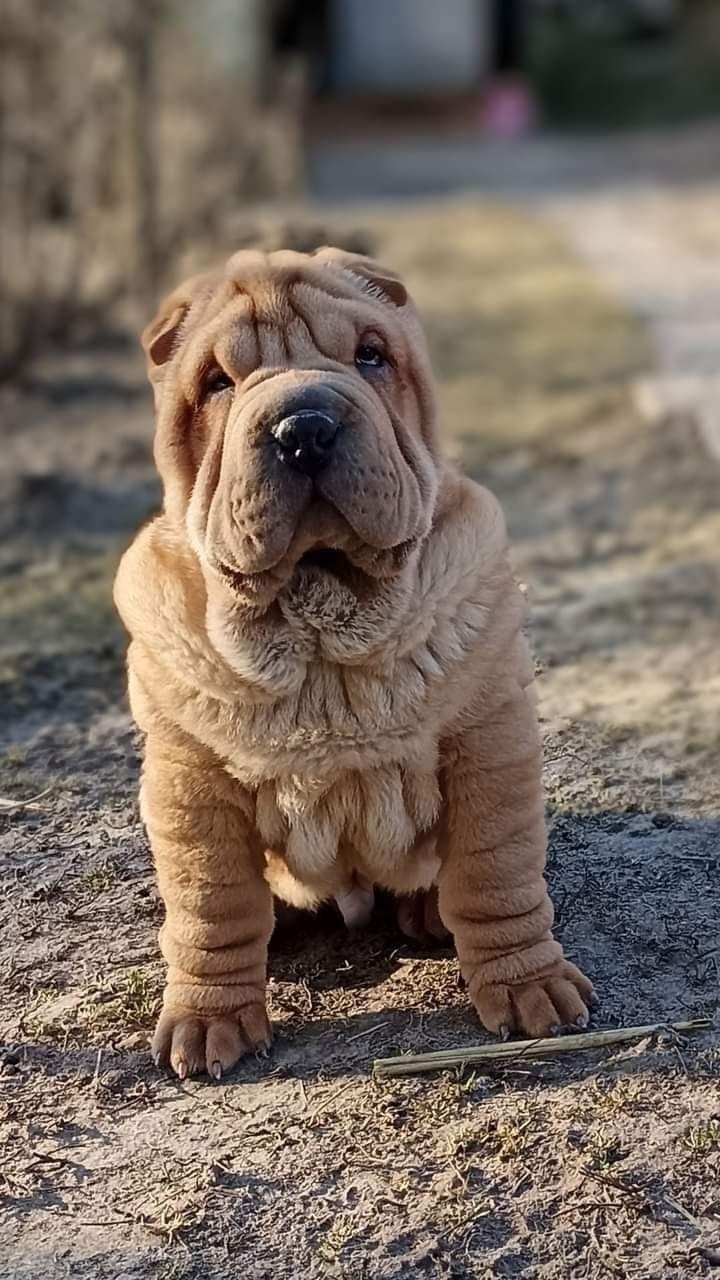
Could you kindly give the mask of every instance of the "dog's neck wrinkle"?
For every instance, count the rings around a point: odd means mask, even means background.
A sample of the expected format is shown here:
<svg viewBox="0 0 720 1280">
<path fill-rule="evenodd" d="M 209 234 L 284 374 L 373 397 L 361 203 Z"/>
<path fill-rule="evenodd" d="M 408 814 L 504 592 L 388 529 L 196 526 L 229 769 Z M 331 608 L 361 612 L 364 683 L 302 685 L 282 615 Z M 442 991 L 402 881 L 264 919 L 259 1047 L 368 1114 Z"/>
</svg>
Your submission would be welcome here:
<svg viewBox="0 0 720 1280">
<path fill-rule="evenodd" d="M 426 723 L 452 711 L 452 694 L 444 693 L 481 643 L 489 612 L 478 586 L 478 551 L 466 540 L 467 555 L 461 555 L 454 539 L 441 532 L 386 590 L 375 619 L 368 619 L 367 603 L 342 626 L 334 615 L 320 625 L 318 603 L 308 603 L 311 617 L 293 610 L 309 597 L 301 590 L 275 614 L 251 621 L 218 611 L 209 628 L 215 648 L 238 678 L 234 740 L 225 743 L 222 754 L 234 760 L 238 776 L 251 785 L 286 770 L 297 771 L 297 752 L 303 752 L 309 773 L 318 767 L 325 778 L 346 767 L 351 759 L 368 763 L 407 756 L 420 742 L 422 755 L 428 746 Z"/>
<path fill-rule="evenodd" d="M 471 667 L 473 689 L 477 689 L 485 671 L 505 658 L 522 623 L 523 601 L 496 611 L 497 599 L 507 599 L 510 579 L 505 557 L 504 527 L 494 499 L 465 482 L 416 555 L 392 584 L 373 620 L 363 601 L 355 614 L 323 615 L 316 600 L 307 619 L 302 591 L 261 616 L 233 607 L 230 592 L 205 593 L 195 559 L 188 553 L 185 587 L 178 593 L 176 579 L 161 569 L 153 595 L 152 628 L 139 637 L 147 670 L 153 670 L 153 699 L 159 711 L 215 752 L 244 784 L 254 789 L 266 780 L 303 772 L 303 777 L 333 778 L 344 769 L 370 771 L 393 761 L 415 768 L 435 749 L 439 734 L 461 714 Z"/>
<path fill-rule="evenodd" d="M 377 582 L 361 597 L 332 574 L 300 566 L 271 608 L 259 617 L 235 603 L 229 590 L 209 592 L 206 619 L 208 638 L 221 659 L 240 678 L 248 693 L 254 689 L 272 702 L 296 696 L 318 665 L 365 670 L 378 675 L 390 676 L 398 659 L 428 645 L 431 663 L 439 661 L 431 639 L 440 619 L 447 633 L 449 615 L 459 605 L 477 576 L 477 557 L 470 546 L 465 556 L 446 553 L 443 535 L 434 534 L 412 554 L 404 568 L 393 578 Z M 475 637 L 469 635 L 464 643 L 446 636 L 438 648 L 449 655 L 459 648 L 464 652 Z"/>
</svg>

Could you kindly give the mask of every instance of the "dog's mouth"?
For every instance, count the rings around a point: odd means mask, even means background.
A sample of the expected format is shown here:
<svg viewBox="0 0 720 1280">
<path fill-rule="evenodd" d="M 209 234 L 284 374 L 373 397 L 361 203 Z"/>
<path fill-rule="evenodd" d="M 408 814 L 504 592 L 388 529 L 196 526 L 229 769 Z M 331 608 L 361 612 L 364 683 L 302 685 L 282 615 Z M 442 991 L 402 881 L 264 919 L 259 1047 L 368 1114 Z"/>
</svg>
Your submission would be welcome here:
<svg viewBox="0 0 720 1280">
<path fill-rule="evenodd" d="M 276 565 L 267 570 L 253 573 L 245 573 L 220 562 L 216 566 L 222 577 L 234 590 L 251 597 L 260 597 L 270 592 L 274 594 L 284 581 L 288 580 L 294 573 L 301 569 L 329 574 L 347 584 L 356 581 L 361 572 L 346 553 L 340 549 L 323 545 L 317 545 L 304 552 L 291 567 L 287 566 L 284 572 Z"/>
<path fill-rule="evenodd" d="M 346 553 L 339 549 L 325 546 L 318 546 L 310 549 L 301 556 L 297 563 L 297 567 L 322 570 L 340 578 L 346 577 L 348 573 L 352 572 L 355 568 Z"/>
<path fill-rule="evenodd" d="M 266 570 L 247 573 L 218 561 L 215 567 L 227 584 L 251 607 L 265 607 L 299 571 L 331 577 L 360 598 L 373 590 L 373 584 L 393 576 L 402 570 L 417 543 L 414 538 L 394 547 L 382 549 L 353 547 L 347 550 L 319 543 L 307 549 L 296 560 L 288 556 Z"/>
</svg>

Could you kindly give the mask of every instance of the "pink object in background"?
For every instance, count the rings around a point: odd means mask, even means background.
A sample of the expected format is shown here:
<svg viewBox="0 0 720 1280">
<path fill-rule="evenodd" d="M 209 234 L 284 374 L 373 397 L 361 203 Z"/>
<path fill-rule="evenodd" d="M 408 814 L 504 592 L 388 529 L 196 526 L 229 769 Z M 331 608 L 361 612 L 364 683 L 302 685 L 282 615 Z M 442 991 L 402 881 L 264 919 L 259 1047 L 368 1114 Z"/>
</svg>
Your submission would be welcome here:
<svg viewBox="0 0 720 1280">
<path fill-rule="evenodd" d="M 537 110 L 531 93 L 525 82 L 519 79 L 497 79 L 488 85 L 483 120 L 483 126 L 486 133 L 495 138 L 510 139 L 524 137 L 534 129 L 537 123 Z"/>
</svg>

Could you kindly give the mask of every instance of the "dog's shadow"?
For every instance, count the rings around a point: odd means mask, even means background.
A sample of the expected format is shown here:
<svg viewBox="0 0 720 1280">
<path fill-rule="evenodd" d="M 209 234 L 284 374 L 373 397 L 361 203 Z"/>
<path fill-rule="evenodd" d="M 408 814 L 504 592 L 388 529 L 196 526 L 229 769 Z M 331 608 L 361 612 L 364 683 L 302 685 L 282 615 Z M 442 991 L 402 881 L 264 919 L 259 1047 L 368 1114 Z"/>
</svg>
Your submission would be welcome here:
<svg viewBox="0 0 720 1280">
<path fill-rule="evenodd" d="M 433 955 L 449 957 L 454 953 L 452 939 L 439 943 L 428 936 L 425 941 L 413 940 L 402 933 L 396 923 L 396 901 L 388 894 L 376 891 L 376 901 L 370 925 L 355 931 L 348 930 L 335 908 L 325 906 L 315 913 L 284 907 L 278 916 L 270 945 L 270 972 L 275 981 L 301 982 L 313 990 L 322 993 L 337 988 L 346 989 L 372 987 L 395 971 L 399 966 L 413 958 L 425 958 Z"/>
<path fill-rule="evenodd" d="M 463 992 L 452 940 L 419 942 L 405 937 L 396 926 L 396 903 L 380 894 L 370 926 L 352 935 L 330 907 L 316 914 L 290 913 L 277 928 L 270 947 L 270 1005 L 276 1020 L 276 1038 L 271 1067 L 273 1074 L 305 1080 L 367 1074 L 375 1057 L 476 1041 L 485 1037 Z M 238 1080 L 257 1079 L 258 1064 L 247 1059 L 232 1077 Z"/>
</svg>

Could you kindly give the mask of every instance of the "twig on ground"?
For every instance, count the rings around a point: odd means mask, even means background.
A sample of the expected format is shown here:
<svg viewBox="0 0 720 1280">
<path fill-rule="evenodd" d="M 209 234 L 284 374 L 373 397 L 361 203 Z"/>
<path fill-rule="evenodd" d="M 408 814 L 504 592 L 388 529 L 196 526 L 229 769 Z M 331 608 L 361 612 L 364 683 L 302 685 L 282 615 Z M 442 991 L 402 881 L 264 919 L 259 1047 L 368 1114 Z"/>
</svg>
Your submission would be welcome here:
<svg viewBox="0 0 720 1280">
<path fill-rule="evenodd" d="M 36 803 L 50 794 L 54 788 L 52 784 L 42 791 L 31 797 L 16 800 L 0 797 L 0 811 L 8 811 L 16 809 L 35 809 L 40 810 L 44 807 Z"/>
<path fill-rule="evenodd" d="M 95 1068 L 92 1080 L 92 1085 L 94 1089 L 97 1089 L 99 1082 L 100 1070 L 103 1052 L 103 1048 L 99 1047 L 97 1053 Z"/>
<path fill-rule="evenodd" d="M 75 1162 L 64 1157 L 60 1157 L 51 1152 L 42 1152 L 31 1150 L 30 1154 L 35 1158 L 27 1165 L 27 1169 L 32 1169 L 35 1165 L 43 1163 L 50 1163 L 65 1166 L 74 1166 Z"/>
<path fill-rule="evenodd" d="M 701 1232 L 703 1228 L 703 1224 L 695 1216 L 673 1197 L 666 1193 L 665 1198 L 667 1205 L 677 1213 L 697 1231 Z"/>
<path fill-rule="evenodd" d="M 552 1038 L 498 1043 L 437 1051 L 415 1055 L 406 1055 L 376 1060 L 373 1065 L 373 1073 L 376 1078 L 387 1078 L 455 1068 L 478 1062 L 502 1063 L 520 1058 L 539 1058 L 566 1054 L 620 1044 L 665 1031 L 669 1031 L 682 1034 L 711 1029 L 713 1024 L 707 1017 L 682 1022 L 660 1023 Z"/>
<path fill-rule="evenodd" d="M 321 1100 L 312 1110 L 309 1117 L 310 1120 L 314 1120 L 319 1114 L 329 1106 L 338 1101 L 340 1097 L 350 1090 L 356 1082 L 351 1080 L 336 1090 L 329 1096 Z"/>
<path fill-rule="evenodd" d="M 366 1036 L 374 1034 L 390 1024 L 386 1021 L 363 1030 L 347 1038 L 347 1043 L 355 1041 Z"/>
</svg>

